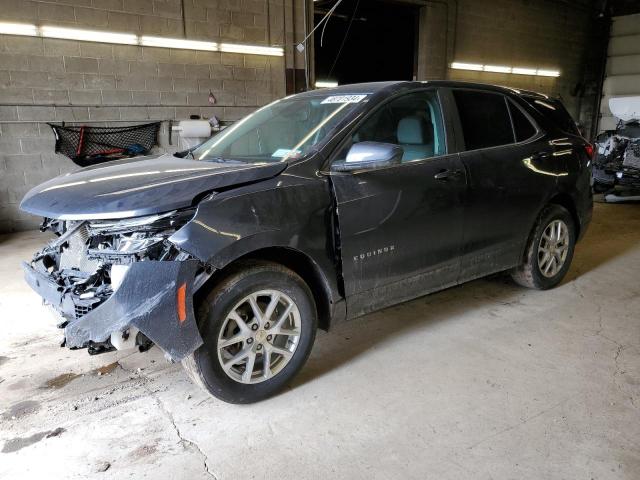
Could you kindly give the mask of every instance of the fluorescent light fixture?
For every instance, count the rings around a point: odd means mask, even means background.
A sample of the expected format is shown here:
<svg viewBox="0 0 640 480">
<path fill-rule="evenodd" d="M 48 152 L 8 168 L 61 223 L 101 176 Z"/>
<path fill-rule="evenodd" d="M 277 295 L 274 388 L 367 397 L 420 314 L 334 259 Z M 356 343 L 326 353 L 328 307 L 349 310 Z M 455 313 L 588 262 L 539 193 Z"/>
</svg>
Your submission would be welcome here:
<svg viewBox="0 0 640 480">
<path fill-rule="evenodd" d="M 483 66 L 482 64 L 460 63 L 462 62 L 454 62 L 450 65 L 453 69 L 472 70 L 477 71 L 481 71 L 483 70 Z"/>
<path fill-rule="evenodd" d="M 103 31 L 88 30 L 68 28 L 48 26 L 42 26 L 40 30 L 43 37 L 84 41 L 106 43 L 138 45 L 138 38 L 135 34 L 107 32 Z"/>
<path fill-rule="evenodd" d="M 284 52 L 282 48 L 278 47 L 253 46 L 251 45 L 233 44 L 223 43 L 219 45 L 219 50 L 223 52 L 235 53 L 250 54 L 262 55 L 279 56 L 283 56 Z"/>
<path fill-rule="evenodd" d="M 550 70 L 538 69 L 537 71 L 537 75 L 540 76 L 557 77 L 561 76 L 559 71 Z"/>
<path fill-rule="evenodd" d="M 513 68 L 506 66 L 488 65 L 484 65 L 483 70 L 487 72 L 506 73 L 511 73 Z"/>
<path fill-rule="evenodd" d="M 38 31 L 35 25 L 28 24 L 14 23 L 0 22 L 0 34 L 16 35 L 29 36 L 38 36 Z"/>
<path fill-rule="evenodd" d="M 131 33 L 120 33 L 104 31 L 79 29 L 47 25 L 39 27 L 35 25 L 9 22 L 0 22 L 0 34 L 30 36 L 103 43 L 137 45 L 152 47 L 227 52 L 233 53 L 275 56 L 284 56 L 284 49 L 280 47 L 274 47 L 224 43 L 220 44 L 213 42 L 151 36 L 141 36 Z"/>
<path fill-rule="evenodd" d="M 315 83 L 315 87 L 318 88 L 331 88 L 336 87 L 338 86 L 338 82 L 334 81 L 316 81 Z"/>
<path fill-rule="evenodd" d="M 150 36 L 140 36 L 140 44 L 144 46 L 153 47 L 159 47 L 179 49 L 201 50 L 210 51 L 217 51 L 218 47 L 217 43 L 213 42 L 169 38 Z"/>
<path fill-rule="evenodd" d="M 513 74 L 526 75 L 536 75 L 537 69 L 513 67 L 512 72 Z"/>
<path fill-rule="evenodd" d="M 499 73 L 507 73 L 521 75 L 525 75 L 555 77 L 559 77 L 561 72 L 554 70 L 541 69 L 492 65 L 488 65 L 468 63 L 458 62 L 454 62 L 450 65 L 452 69 L 470 70 L 479 71 Z"/>
</svg>

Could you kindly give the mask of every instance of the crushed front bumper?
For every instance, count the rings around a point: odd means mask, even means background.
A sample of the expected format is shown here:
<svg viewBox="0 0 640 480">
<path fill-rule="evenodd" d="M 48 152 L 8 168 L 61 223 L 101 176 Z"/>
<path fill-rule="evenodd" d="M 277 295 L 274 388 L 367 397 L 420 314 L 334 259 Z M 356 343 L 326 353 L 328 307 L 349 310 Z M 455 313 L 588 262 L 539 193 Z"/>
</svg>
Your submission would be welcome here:
<svg viewBox="0 0 640 480">
<path fill-rule="evenodd" d="M 66 347 L 82 348 L 108 341 L 112 333 L 135 327 L 170 356 L 173 361 L 180 361 L 200 346 L 203 342 L 197 327 L 192 305 L 194 276 L 199 262 L 195 260 L 179 261 L 145 261 L 132 263 L 119 288 L 106 300 L 84 315 L 76 318 L 68 314 L 79 299 L 63 289 L 46 275 L 25 262 L 23 266 L 27 283 L 47 302 L 69 320 L 64 327 Z"/>
</svg>

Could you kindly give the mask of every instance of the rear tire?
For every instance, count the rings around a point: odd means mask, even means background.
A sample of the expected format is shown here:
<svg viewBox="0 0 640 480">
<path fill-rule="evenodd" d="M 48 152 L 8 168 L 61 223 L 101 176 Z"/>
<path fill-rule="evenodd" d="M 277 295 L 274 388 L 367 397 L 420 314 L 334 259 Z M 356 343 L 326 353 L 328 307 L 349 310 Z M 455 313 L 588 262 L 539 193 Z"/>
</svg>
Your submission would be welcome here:
<svg viewBox="0 0 640 480">
<path fill-rule="evenodd" d="M 306 362 L 314 343 L 317 326 L 317 319 L 315 303 L 310 290 L 304 281 L 294 272 L 276 263 L 257 261 L 246 261 L 238 264 L 220 281 L 199 306 L 196 316 L 204 344 L 182 361 L 185 370 L 193 381 L 210 394 L 226 402 L 239 404 L 256 402 L 269 397 L 281 390 L 293 378 Z"/>
<path fill-rule="evenodd" d="M 553 288 L 561 282 L 570 267 L 574 251 L 576 239 L 576 228 L 573 218 L 566 208 L 559 205 L 550 204 L 543 209 L 529 238 L 523 264 L 513 270 L 511 274 L 514 281 L 520 285 L 530 288 L 542 290 Z"/>
</svg>

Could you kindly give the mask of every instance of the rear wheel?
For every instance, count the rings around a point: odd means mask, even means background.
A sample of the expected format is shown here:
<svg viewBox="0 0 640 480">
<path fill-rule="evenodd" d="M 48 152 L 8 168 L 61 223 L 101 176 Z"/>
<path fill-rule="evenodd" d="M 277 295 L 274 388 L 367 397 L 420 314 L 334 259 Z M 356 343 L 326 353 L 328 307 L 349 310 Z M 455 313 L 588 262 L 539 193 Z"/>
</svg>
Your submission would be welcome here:
<svg viewBox="0 0 640 480">
<path fill-rule="evenodd" d="M 315 337 L 317 322 L 314 300 L 306 283 L 295 273 L 281 265 L 269 262 L 243 262 L 218 284 L 206 298 L 198 310 L 198 322 L 204 344 L 183 361 L 184 368 L 193 380 L 212 395 L 230 403 L 251 403 L 269 397 L 281 389 L 291 380 L 304 364 L 311 350 Z"/>
<path fill-rule="evenodd" d="M 559 284 L 567 273 L 573 256 L 576 238 L 575 224 L 571 215 L 565 208 L 559 205 L 550 204 L 541 213 L 528 242 L 524 263 L 512 271 L 512 277 L 516 283 L 528 287 L 542 290 L 551 288 Z"/>
</svg>

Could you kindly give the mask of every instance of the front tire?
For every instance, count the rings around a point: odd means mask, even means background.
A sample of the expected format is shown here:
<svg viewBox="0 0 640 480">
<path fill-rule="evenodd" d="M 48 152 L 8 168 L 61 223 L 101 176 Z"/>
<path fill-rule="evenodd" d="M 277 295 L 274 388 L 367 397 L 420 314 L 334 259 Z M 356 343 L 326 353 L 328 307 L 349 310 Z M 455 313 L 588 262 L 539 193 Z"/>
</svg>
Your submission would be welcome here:
<svg viewBox="0 0 640 480">
<path fill-rule="evenodd" d="M 317 326 L 317 319 L 315 303 L 309 287 L 297 274 L 281 265 L 270 262 L 247 261 L 238 264 L 221 280 L 200 305 L 197 314 L 198 325 L 204 342 L 194 353 L 183 360 L 183 366 L 193 381 L 213 396 L 230 403 L 252 403 L 270 397 L 279 391 L 293 378 L 306 362 L 314 343 Z"/>
<path fill-rule="evenodd" d="M 525 287 L 543 290 L 555 287 L 562 281 L 570 266 L 574 251 L 576 239 L 576 228 L 573 218 L 566 208 L 559 205 L 551 204 L 546 206 L 540 214 L 528 241 L 525 257 L 523 264 L 513 270 L 511 275 L 515 282 Z"/>
</svg>

